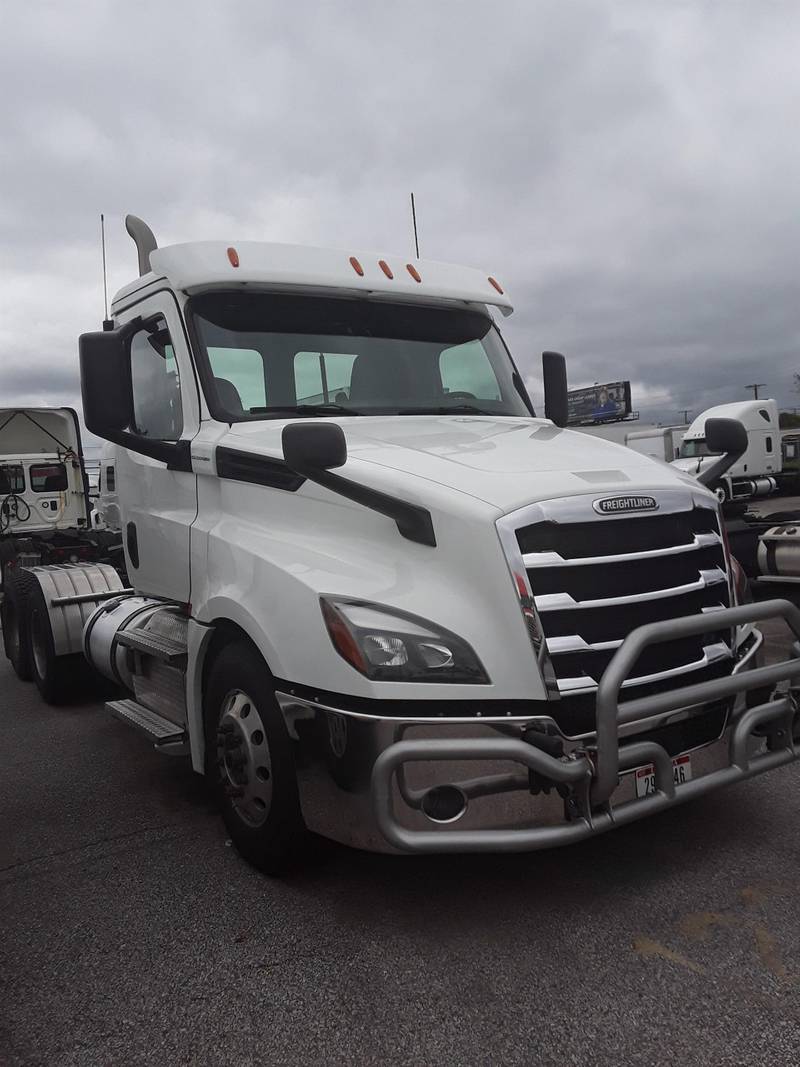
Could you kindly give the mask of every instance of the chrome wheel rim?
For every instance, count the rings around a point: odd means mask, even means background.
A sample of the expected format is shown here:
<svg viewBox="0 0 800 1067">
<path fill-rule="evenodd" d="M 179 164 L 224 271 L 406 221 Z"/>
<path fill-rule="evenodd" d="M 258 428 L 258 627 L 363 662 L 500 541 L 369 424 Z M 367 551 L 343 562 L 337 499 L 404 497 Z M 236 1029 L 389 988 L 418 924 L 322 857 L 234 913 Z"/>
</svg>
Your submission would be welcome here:
<svg viewBox="0 0 800 1067">
<path fill-rule="evenodd" d="M 250 827 L 262 826 L 270 814 L 272 800 L 272 767 L 265 729 L 256 705 L 250 696 L 243 691 L 236 689 L 228 693 L 222 703 L 217 740 L 217 762 L 222 786 L 239 818 Z"/>
</svg>

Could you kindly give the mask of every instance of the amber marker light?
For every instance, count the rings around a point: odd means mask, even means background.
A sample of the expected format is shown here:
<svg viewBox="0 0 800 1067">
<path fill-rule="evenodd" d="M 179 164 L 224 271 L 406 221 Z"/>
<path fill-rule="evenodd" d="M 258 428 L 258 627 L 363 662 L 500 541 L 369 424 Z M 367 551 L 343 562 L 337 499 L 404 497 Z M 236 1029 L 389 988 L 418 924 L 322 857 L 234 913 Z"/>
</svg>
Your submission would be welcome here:
<svg viewBox="0 0 800 1067">
<path fill-rule="evenodd" d="M 227 251 L 227 255 L 230 263 L 234 268 L 238 268 L 240 264 L 239 256 L 238 253 L 234 247 L 228 247 Z"/>
<path fill-rule="evenodd" d="M 349 261 L 354 270 L 360 277 L 364 277 L 364 272 L 363 268 L 358 260 L 355 256 L 350 256 Z"/>
</svg>

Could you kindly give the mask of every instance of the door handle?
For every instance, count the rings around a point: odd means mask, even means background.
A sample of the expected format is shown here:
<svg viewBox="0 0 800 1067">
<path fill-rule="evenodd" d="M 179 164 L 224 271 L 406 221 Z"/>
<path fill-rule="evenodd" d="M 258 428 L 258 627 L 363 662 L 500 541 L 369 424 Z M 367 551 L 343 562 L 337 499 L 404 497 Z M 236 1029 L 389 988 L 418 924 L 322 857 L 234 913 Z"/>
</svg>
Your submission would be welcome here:
<svg viewBox="0 0 800 1067">
<path fill-rule="evenodd" d="M 128 522 L 126 529 L 126 541 L 129 559 L 134 568 L 139 568 L 139 563 L 138 538 L 135 522 Z"/>
</svg>

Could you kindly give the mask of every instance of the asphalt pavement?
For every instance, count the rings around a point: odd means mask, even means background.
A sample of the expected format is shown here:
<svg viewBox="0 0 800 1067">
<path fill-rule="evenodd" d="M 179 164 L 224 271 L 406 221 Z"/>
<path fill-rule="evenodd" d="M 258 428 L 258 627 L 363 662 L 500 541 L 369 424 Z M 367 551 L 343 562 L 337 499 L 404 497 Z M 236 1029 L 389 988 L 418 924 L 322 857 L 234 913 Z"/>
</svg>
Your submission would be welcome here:
<svg viewBox="0 0 800 1067">
<path fill-rule="evenodd" d="M 582 845 L 558 851 L 509 857 L 409 858 L 368 855 L 331 845 L 314 866 L 285 880 L 272 880 L 251 870 L 233 850 L 199 780 L 183 760 L 164 757 L 95 704 L 56 709 L 42 704 L 34 687 L 17 682 L 4 660 L 0 664 L 3 766 L 0 785 L 0 1064 L 22 1064 L 498 1064 L 795 1065 L 800 1063 L 800 910 L 797 905 L 800 846 L 800 766 L 795 765 Z M 783 643 L 771 632 L 773 655 Z"/>
</svg>

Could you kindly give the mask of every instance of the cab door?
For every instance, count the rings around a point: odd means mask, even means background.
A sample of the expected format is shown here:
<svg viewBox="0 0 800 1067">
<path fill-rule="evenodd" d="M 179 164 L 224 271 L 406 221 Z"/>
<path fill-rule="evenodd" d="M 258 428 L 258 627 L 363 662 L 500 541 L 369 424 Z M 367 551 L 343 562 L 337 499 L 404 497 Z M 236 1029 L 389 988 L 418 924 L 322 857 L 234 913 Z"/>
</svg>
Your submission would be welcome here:
<svg viewBox="0 0 800 1067">
<path fill-rule="evenodd" d="M 170 469 L 166 463 L 125 448 L 117 449 L 116 484 L 119 500 L 123 541 L 131 583 L 138 592 L 185 602 L 191 601 L 190 545 L 191 529 L 197 514 L 197 477 L 189 471 Z M 149 441 L 191 441 L 199 429 L 199 408 L 196 382 L 180 314 L 172 295 L 165 290 L 140 302 L 117 317 L 120 324 L 141 316 L 142 328 L 133 336 L 130 349 L 130 364 L 133 411 L 131 432 Z"/>
</svg>

